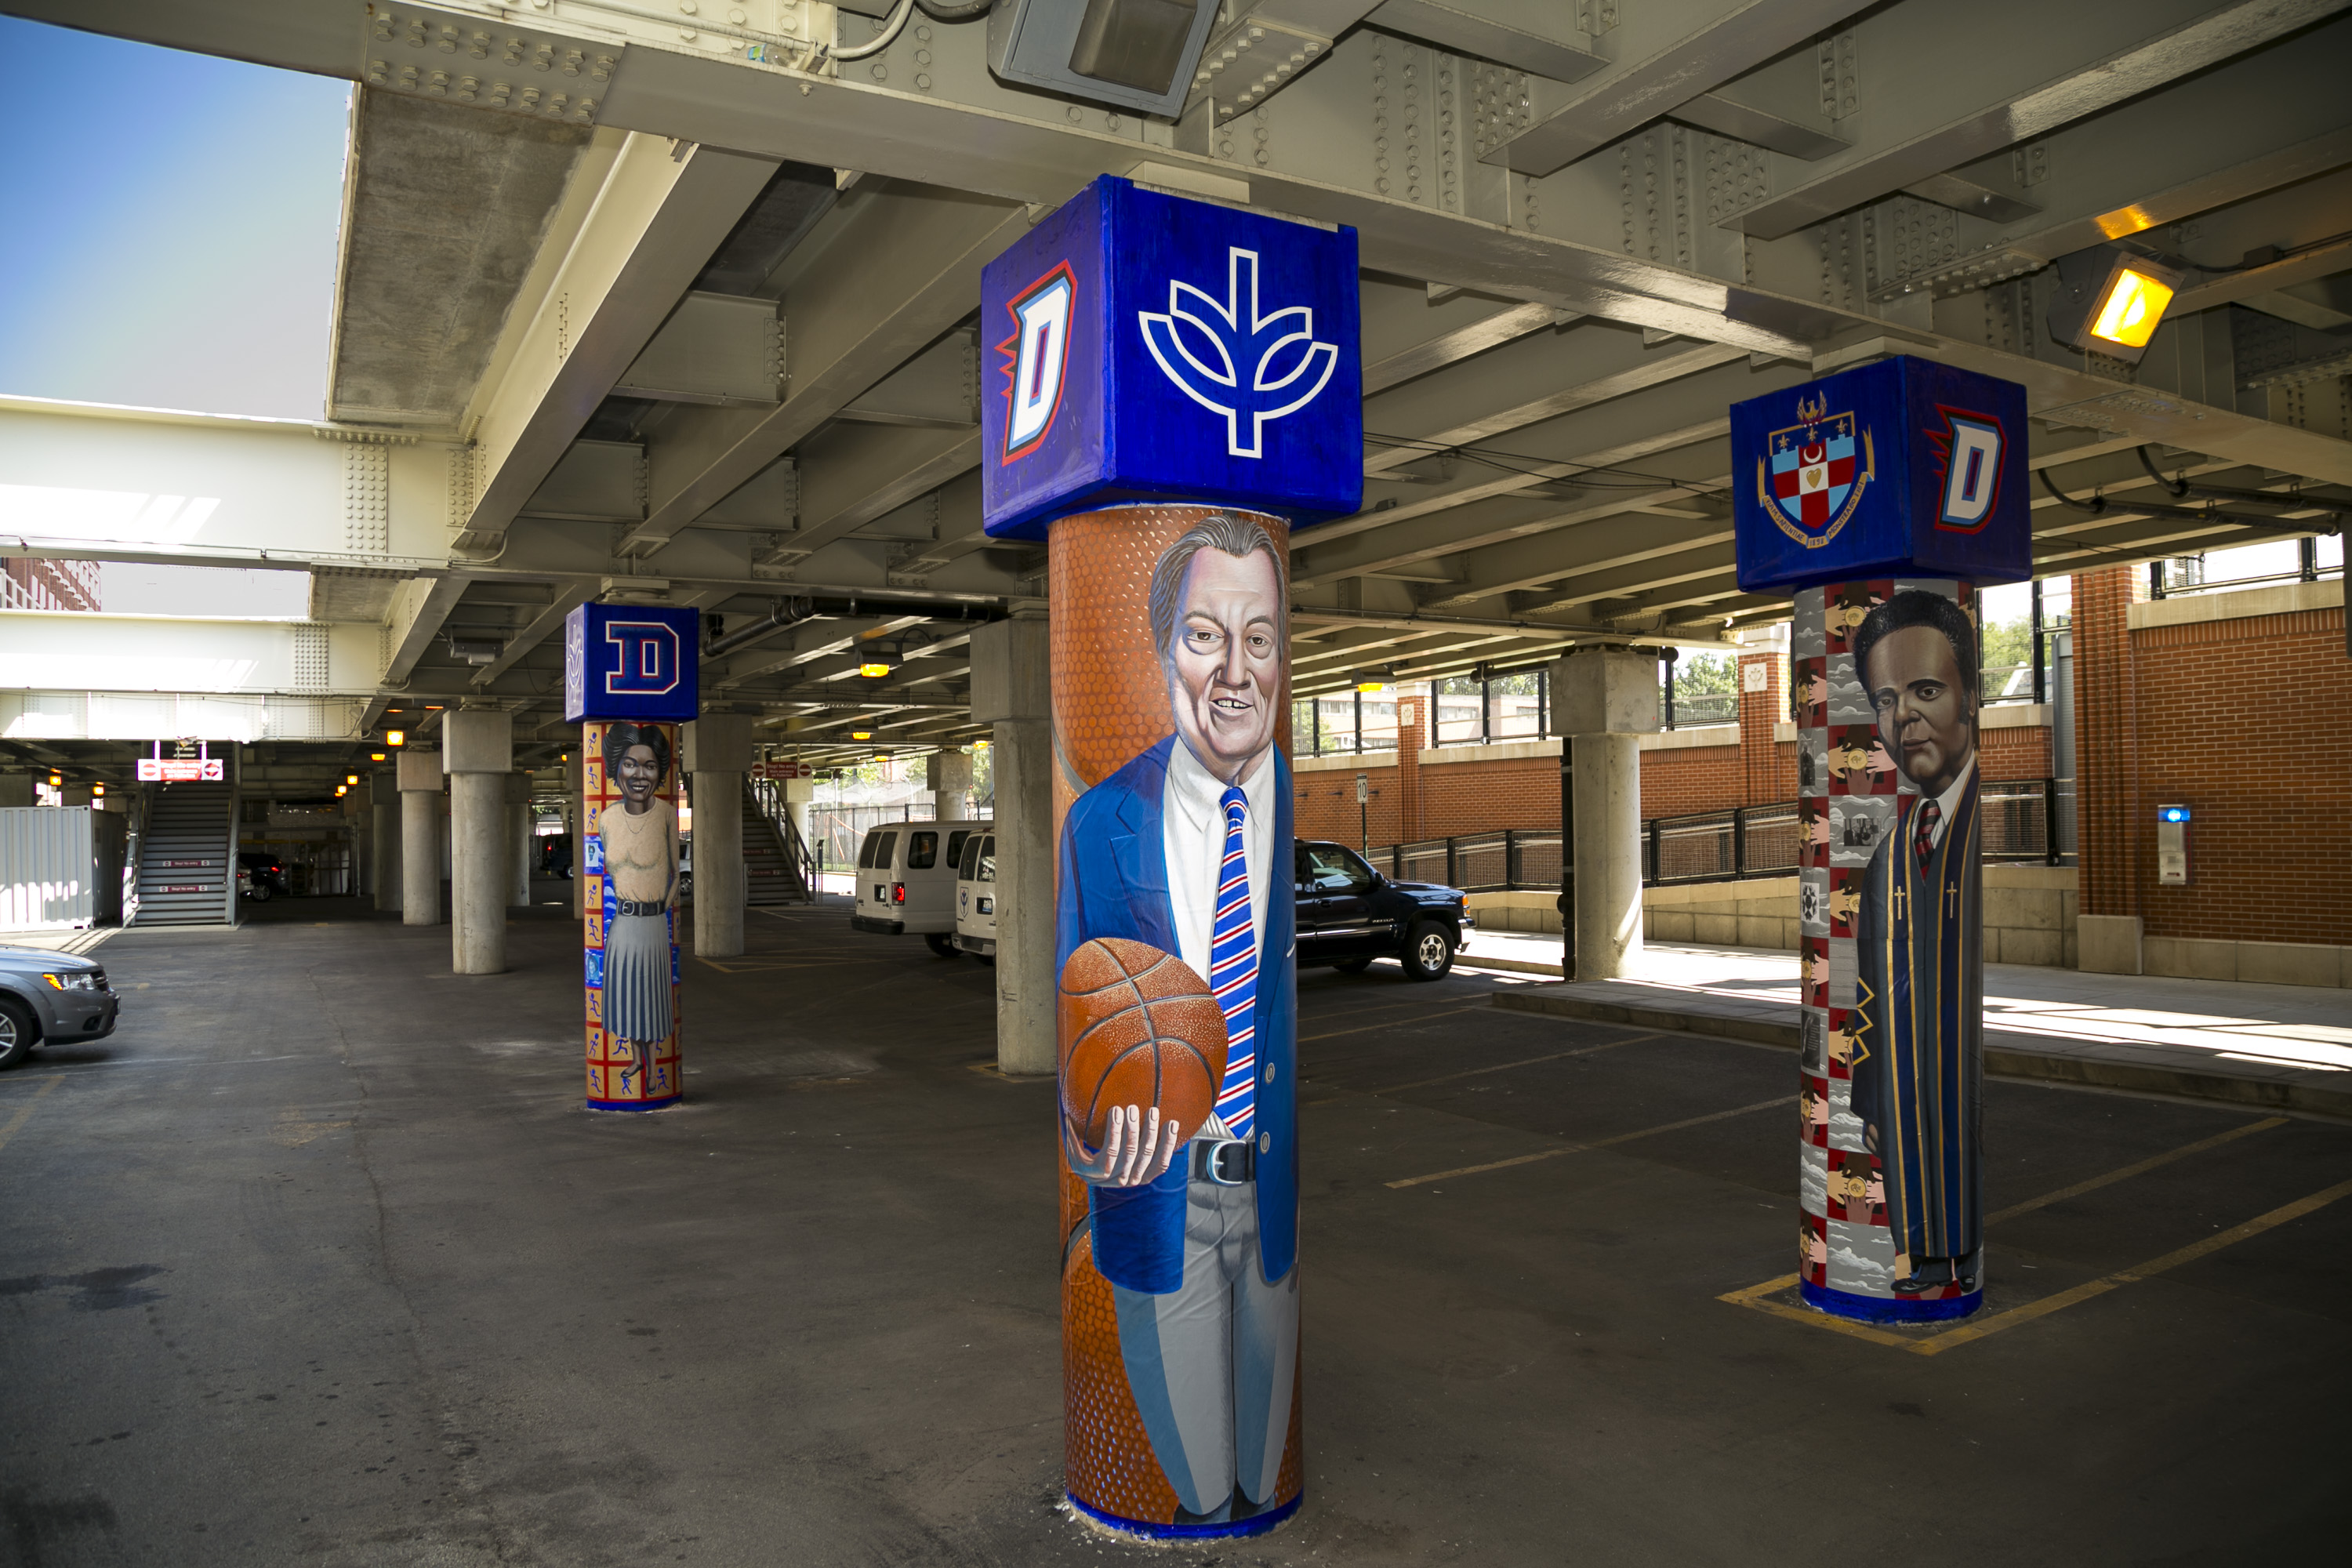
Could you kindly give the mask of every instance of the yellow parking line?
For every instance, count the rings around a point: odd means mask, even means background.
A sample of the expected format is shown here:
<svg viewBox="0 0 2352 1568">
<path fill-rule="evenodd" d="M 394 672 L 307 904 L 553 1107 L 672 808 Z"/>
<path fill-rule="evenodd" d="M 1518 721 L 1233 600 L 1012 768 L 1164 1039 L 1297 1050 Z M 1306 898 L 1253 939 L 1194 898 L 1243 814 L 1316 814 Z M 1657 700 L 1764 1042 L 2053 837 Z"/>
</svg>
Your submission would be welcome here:
<svg viewBox="0 0 2352 1568">
<path fill-rule="evenodd" d="M 42 1086 L 27 1098 L 26 1102 L 4 1127 L 0 1127 L 0 1149 L 4 1147 L 30 1117 L 37 1103 L 52 1091 L 64 1080 L 64 1074 L 48 1077 Z"/>
<path fill-rule="evenodd" d="M 2036 1320 L 2203 1257 L 2351 1195 L 2349 1180 L 2143 1264 L 2096 1279 L 2010 1310 L 1931 1333 L 1906 1335 L 1769 1299 L 1799 1283 L 1799 1275 L 1789 1274 L 1719 1296 L 1718 1300 L 1918 1354 L 1933 1355 Z M 2034 1211 L 2261 1131 L 2285 1124 L 2287 1118 L 2270 1118 L 2242 1125 L 1989 1215 L 1987 1225 Z"/>
<path fill-rule="evenodd" d="M 1600 1150 L 1687 1128 L 1746 1115 L 1762 1110 L 1792 1104 L 1796 1097 L 1782 1095 L 1746 1106 L 1692 1118 L 1587 1142 L 1574 1142 L 1525 1155 L 1386 1183 L 1387 1187 L 1394 1189 L 1528 1164 L 1581 1152 Z"/>
<path fill-rule="evenodd" d="M 1297 1043 L 1300 1045 L 1373 1029 L 1386 1028 L 1416 1023 L 1421 1020 L 1399 1020 L 1392 1023 L 1369 1024 L 1298 1037 Z M 1474 1006 L 1464 1006 L 1445 1009 L 1423 1015 L 1426 1018 L 1433 1018 L 1472 1011 L 1490 1011 L 1483 1005 Z"/>
<path fill-rule="evenodd" d="M 2053 1312 L 2065 1307 L 2168 1270 L 2300 1217 L 2352 1194 L 2352 1181 L 2346 1181 L 2147 1262 L 1973 1323 L 1965 1323 L 1927 1339 L 1906 1345 L 1916 1353 L 1932 1355 Z"/>
<path fill-rule="evenodd" d="M 1357 1091 L 1369 1095 L 1378 1096 L 1427 1087 L 1475 1076 L 1480 1076 L 1593 1054 L 1622 1046 L 1661 1037 L 1657 1031 L 1568 1050 L 1381 1088 Z"/>
<path fill-rule="evenodd" d="M 2187 1156 L 2230 1142 L 2252 1133 L 2286 1124 L 2288 1118 L 2274 1117 L 2246 1124 L 2021 1203 L 1986 1216 L 1987 1225 L 2011 1218 L 2114 1184 Z"/>
</svg>

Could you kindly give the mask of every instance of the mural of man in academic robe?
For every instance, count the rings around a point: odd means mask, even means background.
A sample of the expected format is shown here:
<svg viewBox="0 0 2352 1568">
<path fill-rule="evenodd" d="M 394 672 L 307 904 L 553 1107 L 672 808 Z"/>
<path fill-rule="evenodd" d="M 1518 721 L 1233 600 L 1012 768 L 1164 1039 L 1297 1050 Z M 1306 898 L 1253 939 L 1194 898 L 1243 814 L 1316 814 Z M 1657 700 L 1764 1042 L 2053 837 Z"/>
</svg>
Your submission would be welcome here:
<svg viewBox="0 0 2352 1568">
<path fill-rule="evenodd" d="M 1980 1180 L 1982 967 L 1978 769 L 1979 661 L 1976 630 L 1963 605 L 1933 591 L 1906 587 L 1869 611 L 1852 635 L 1855 663 L 1874 713 L 1878 737 L 1915 794 L 1902 796 L 1899 819 L 1874 851 L 1864 879 L 1857 929 L 1859 1019 L 1853 1053 L 1853 1105 L 1864 1122 L 1865 1144 L 1883 1165 L 1887 1221 L 1896 1253 L 1895 1294 L 1910 1298 L 1977 1288 L 1981 1235 Z"/>
</svg>

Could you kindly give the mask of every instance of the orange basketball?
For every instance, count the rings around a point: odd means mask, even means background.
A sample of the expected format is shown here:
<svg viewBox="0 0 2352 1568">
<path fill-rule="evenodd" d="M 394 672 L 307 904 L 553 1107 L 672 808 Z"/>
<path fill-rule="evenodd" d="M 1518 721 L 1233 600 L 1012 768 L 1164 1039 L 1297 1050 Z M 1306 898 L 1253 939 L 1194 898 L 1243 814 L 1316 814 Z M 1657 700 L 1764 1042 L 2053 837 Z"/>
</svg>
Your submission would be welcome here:
<svg viewBox="0 0 2352 1568">
<path fill-rule="evenodd" d="M 1061 974 L 1058 1001 L 1060 1037 L 1065 1044 L 1060 1091 L 1066 1114 L 1093 1149 L 1103 1147 L 1109 1112 L 1118 1106 L 1155 1107 L 1189 1139 L 1211 1115 L 1224 1068 L 1227 1041 L 1223 1014 L 1202 980 L 1179 958 L 1140 942 L 1107 937 L 1089 941 L 1073 952 Z"/>
</svg>

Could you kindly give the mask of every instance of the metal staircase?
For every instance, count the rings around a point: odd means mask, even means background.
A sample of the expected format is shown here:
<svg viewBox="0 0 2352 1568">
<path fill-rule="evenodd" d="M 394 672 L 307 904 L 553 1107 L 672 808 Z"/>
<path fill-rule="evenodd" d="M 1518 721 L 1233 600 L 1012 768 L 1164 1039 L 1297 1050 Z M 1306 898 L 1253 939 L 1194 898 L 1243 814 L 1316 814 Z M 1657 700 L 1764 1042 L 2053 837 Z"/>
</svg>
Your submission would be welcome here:
<svg viewBox="0 0 2352 1568">
<path fill-rule="evenodd" d="M 231 924 L 235 912 L 235 786 L 226 783 L 170 783 L 155 787 L 139 841 L 137 862 L 137 909 L 130 922 L 133 927 Z"/>
<path fill-rule="evenodd" d="M 778 787 L 773 782 L 746 778 L 744 787 L 743 849 L 746 867 L 747 904 L 768 905 L 814 901 L 814 875 L 811 858 Z"/>
</svg>

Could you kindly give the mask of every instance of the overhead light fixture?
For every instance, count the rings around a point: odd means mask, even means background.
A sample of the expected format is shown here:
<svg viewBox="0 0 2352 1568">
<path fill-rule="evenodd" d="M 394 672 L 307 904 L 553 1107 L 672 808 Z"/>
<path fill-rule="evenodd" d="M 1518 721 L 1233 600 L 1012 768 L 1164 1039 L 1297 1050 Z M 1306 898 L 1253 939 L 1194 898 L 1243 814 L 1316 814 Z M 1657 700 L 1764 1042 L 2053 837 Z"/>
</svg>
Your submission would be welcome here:
<svg viewBox="0 0 2352 1568">
<path fill-rule="evenodd" d="M 853 731 L 851 737 L 854 741 L 864 742 L 872 740 L 872 733 L 868 731 Z"/>
<path fill-rule="evenodd" d="M 997 0 L 988 17 L 989 68 L 999 79 L 1074 98 L 1174 120 L 1195 87 L 1207 85 L 1199 62 L 1219 7 L 1213 0 Z M 1230 63 L 1237 67 L 1220 96 L 1252 102 L 1260 81 L 1288 76 L 1328 47 L 1328 41 L 1258 27 L 1225 52 L 1215 75 Z"/>
<path fill-rule="evenodd" d="M 381 763 L 386 760 L 386 753 L 382 752 L 373 752 L 369 754 L 371 762 Z"/>
<path fill-rule="evenodd" d="M 48 784 L 51 788 L 57 788 L 61 787 L 63 782 L 61 773 L 53 771 L 48 777 Z"/>
<path fill-rule="evenodd" d="M 2062 258 L 2058 264 L 2059 288 L 2048 311 L 2048 327 L 2057 342 L 2126 363 L 2139 362 L 2176 294 L 2189 281 L 2186 270 L 2107 244 Z"/>
<path fill-rule="evenodd" d="M 1373 680 L 1358 681 L 1355 689 L 1361 694 L 1380 694 L 1387 689 L 1384 682 Z"/>
<path fill-rule="evenodd" d="M 861 663 L 857 672 L 863 678 L 877 679 L 887 677 L 891 672 L 891 666 L 886 662 L 871 661 Z"/>
<path fill-rule="evenodd" d="M 347 794 L 349 785 L 339 785 L 335 792 L 336 796 L 340 798 Z"/>
<path fill-rule="evenodd" d="M 356 785 L 360 781 L 356 773 L 347 774 L 344 784 L 348 786 Z"/>
<path fill-rule="evenodd" d="M 92 793 L 94 797 L 103 797 L 106 792 L 106 785 L 102 783 L 94 783 L 91 786 Z"/>
<path fill-rule="evenodd" d="M 404 745 L 405 737 L 404 731 L 398 730 L 392 730 L 386 732 L 386 742 L 389 747 L 397 748 Z"/>
</svg>

